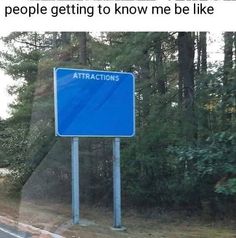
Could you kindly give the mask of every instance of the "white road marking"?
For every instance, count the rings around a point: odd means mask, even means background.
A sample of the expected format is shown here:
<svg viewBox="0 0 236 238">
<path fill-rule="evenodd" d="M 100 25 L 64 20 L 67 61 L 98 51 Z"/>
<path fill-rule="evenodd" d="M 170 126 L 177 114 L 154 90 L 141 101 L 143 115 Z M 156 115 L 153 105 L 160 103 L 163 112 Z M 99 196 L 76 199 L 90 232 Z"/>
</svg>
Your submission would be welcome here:
<svg viewBox="0 0 236 238">
<path fill-rule="evenodd" d="M 16 238 L 25 238 L 19 235 L 9 231 L 5 229 L 0 227 L 0 229 L 1 231 L 10 235 Z"/>
</svg>

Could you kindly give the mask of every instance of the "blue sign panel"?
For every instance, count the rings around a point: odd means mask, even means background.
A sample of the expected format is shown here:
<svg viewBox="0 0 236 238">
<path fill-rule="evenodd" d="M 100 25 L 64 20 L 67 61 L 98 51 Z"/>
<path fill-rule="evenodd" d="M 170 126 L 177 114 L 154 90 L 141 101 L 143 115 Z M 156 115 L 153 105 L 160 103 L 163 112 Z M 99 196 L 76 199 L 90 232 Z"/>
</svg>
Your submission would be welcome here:
<svg viewBox="0 0 236 238">
<path fill-rule="evenodd" d="M 135 100 L 134 92 L 135 88 L 134 83 L 134 78 L 133 74 L 120 72 L 77 69 L 58 68 L 54 70 L 54 87 L 55 109 L 55 126 L 56 136 L 73 137 L 77 136 L 82 137 L 132 137 L 135 133 Z"/>
</svg>

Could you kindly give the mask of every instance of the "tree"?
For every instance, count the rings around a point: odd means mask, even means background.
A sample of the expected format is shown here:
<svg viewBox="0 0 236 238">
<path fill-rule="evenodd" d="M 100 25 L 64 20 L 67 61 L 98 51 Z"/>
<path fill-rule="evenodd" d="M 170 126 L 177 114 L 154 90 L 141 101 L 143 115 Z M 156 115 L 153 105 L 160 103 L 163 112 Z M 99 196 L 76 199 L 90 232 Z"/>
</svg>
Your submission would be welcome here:
<svg viewBox="0 0 236 238">
<path fill-rule="evenodd" d="M 234 41 L 233 36 L 234 36 L 233 32 L 225 32 L 224 35 L 224 57 L 223 76 L 222 80 L 223 84 L 222 107 L 222 120 L 228 122 L 226 123 L 225 124 L 225 129 L 231 127 L 232 123 L 233 109 L 235 107 L 234 86 L 233 80 L 235 72 L 233 72 L 233 45 Z"/>
<path fill-rule="evenodd" d="M 179 71 L 180 79 L 179 77 L 180 83 L 179 82 L 180 87 L 179 90 L 184 90 L 180 94 L 182 98 L 180 101 L 180 104 L 182 100 L 183 106 L 183 123 L 184 121 L 183 127 L 185 136 L 187 141 L 193 141 L 196 131 L 196 125 L 194 111 L 194 37 L 193 33 L 185 32 L 180 32 L 178 35 L 178 42 L 179 64 Z"/>
<path fill-rule="evenodd" d="M 15 182 L 18 183 L 17 188 L 20 188 L 26 181 L 41 160 L 35 156 L 31 158 L 32 145 L 34 145 L 33 124 L 34 113 L 33 110 L 38 83 L 37 84 L 38 71 L 39 67 L 38 66 L 45 52 L 49 50 L 48 39 L 46 35 L 33 32 L 28 33 L 26 32 L 16 32 L 18 33 L 13 33 L 3 39 L 4 43 L 6 43 L 10 50 L 1 53 L 1 66 L 5 71 L 8 74 L 15 80 L 21 81 L 21 83 L 10 89 L 10 93 L 17 95 L 17 99 L 14 103 L 10 105 L 11 109 L 11 118 L 7 121 L 5 130 L 4 131 L 7 136 L 4 139 L 3 144 L 5 153 L 9 158 L 12 169 L 15 171 Z"/>
<path fill-rule="evenodd" d="M 79 40 L 79 63 L 84 66 L 88 65 L 87 64 L 88 57 L 87 54 L 87 36 L 86 32 L 80 32 L 79 34 L 78 32 Z"/>
<path fill-rule="evenodd" d="M 208 72 L 207 71 L 207 32 L 200 32 L 197 36 L 197 66 L 196 70 L 197 74 L 204 73 Z"/>
</svg>

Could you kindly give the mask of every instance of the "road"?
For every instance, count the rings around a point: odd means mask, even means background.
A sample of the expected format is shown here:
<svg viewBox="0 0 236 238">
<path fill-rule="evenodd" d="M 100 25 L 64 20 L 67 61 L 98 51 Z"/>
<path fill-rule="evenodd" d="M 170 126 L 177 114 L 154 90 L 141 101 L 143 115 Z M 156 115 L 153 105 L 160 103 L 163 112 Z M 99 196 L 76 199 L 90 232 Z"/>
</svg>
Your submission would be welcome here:
<svg viewBox="0 0 236 238">
<path fill-rule="evenodd" d="M 0 237 L 3 238 L 16 238 L 16 236 L 11 235 L 0 230 Z"/>
<path fill-rule="evenodd" d="M 5 223 L 1 223 L 1 220 L 0 222 L 0 238 L 32 238 L 32 237 L 34 233 L 34 237 L 36 237 L 37 233 L 40 238 L 42 234 L 43 237 L 65 238 L 63 236 L 49 232 L 45 230 L 41 230 L 35 227 L 29 225 L 19 223 L 18 225 L 19 225 L 20 228 L 18 230 L 17 226 L 6 225 Z M 12 222 L 7 224 L 14 224 L 13 221 L 14 220 L 11 220 Z M 27 231 L 22 231 L 21 229 L 25 230 Z M 10 219 L 8 220 L 10 221 Z M 32 228 L 29 228 L 30 227 Z"/>
<path fill-rule="evenodd" d="M 0 238 L 30 238 L 31 236 L 31 235 L 26 233 L 20 232 L 11 227 L 10 227 L 3 225 L 0 224 Z"/>
<path fill-rule="evenodd" d="M 3 238 L 23 238 L 23 237 L 15 233 L 7 231 L 8 230 L 4 231 L 6 230 L 1 230 L 1 227 L 0 229 L 0 237 Z"/>
</svg>

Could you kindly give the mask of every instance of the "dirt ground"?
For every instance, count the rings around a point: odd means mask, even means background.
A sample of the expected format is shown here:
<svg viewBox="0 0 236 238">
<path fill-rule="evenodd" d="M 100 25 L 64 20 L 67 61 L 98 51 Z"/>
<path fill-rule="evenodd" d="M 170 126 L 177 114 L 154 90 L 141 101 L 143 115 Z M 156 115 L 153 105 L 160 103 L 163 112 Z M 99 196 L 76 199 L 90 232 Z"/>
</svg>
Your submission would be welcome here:
<svg viewBox="0 0 236 238">
<path fill-rule="evenodd" d="M 34 201 L 23 201 L 18 198 L 7 197 L 4 191 L 0 189 L 0 216 L 7 217 L 33 226 L 60 234 L 67 238 L 153 238 L 236 238 L 236 220 L 230 219 L 226 219 L 218 221 L 195 216 L 193 217 L 188 217 L 185 215 L 172 212 L 161 214 L 153 210 L 140 212 L 132 210 L 123 209 L 123 223 L 126 228 L 126 231 L 120 232 L 111 230 L 113 216 L 111 208 L 100 208 L 88 206 L 81 204 L 81 217 L 82 225 L 71 225 L 71 209 L 69 204 L 64 204 Z"/>
</svg>

